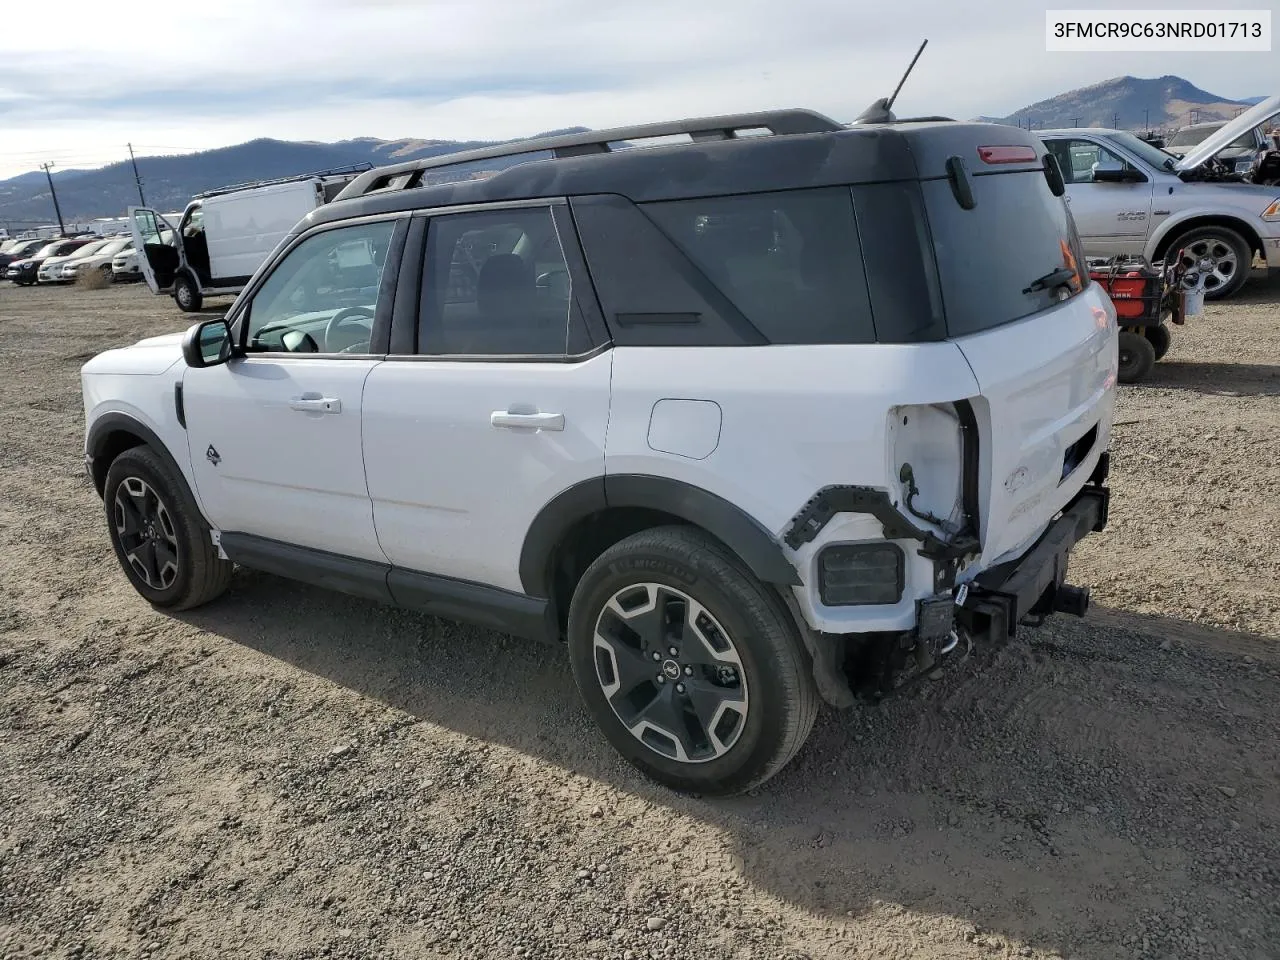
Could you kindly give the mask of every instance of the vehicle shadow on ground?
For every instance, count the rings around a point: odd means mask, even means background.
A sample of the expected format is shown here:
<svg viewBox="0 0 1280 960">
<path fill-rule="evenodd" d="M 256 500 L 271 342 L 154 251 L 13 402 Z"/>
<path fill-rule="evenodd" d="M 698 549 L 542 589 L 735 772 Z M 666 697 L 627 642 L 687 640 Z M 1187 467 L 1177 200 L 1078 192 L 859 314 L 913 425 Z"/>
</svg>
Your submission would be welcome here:
<svg viewBox="0 0 1280 960">
<path fill-rule="evenodd" d="M 1231 363 L 1188 360 L 1167 360 L 1156 364 L 1146 378 L 1137 387 L 1185 390 L 1207 394 L 1231 396 L 1280 396 L 1280 366 L 1265 364 Z"/>
<path fill-rule="evenodd" d="M 1256 270 L 1251 273 L 1251 277 L 1238 294 L 1221 304 L 1226 305 L 1266 304 L 1280 302 L 1280 270 L 1275 270 L 1265 273 L 1260 270 Z"/>
<path fill-rule="evenodd" d="M 1210 821 L 1221 830 L 1228 815 L 1248 824 L 1261 850 L 1278 827 L 1274 785 L 1280 773 L 1269 736 L 1242 729 L 1226 732 L 1218 708 L 1205 702 L 1203 684 L 1249 652 L 1274 667 L 1274 642 L 1108 611 L 1031 633 L 1034 642 L 1017 642 L 959 665 L 945 679 L 899 699 L 845 713 L 824 711 L 808 744 L 791 766 L 753 795 L 723 800 L 682 797 L 653 785 L 615 755 L 583 712 L 563 650 L 346 598 L 263 574 L 240 571 L 229 594 L 210 608 L 179 615 L 186 622 L 441 727 L 518 750 L 706 823 L 731 838 L 733 862 L 748 882 L 833 922 L 906 908 L 937 927 L 941 939 L 975 939 L 992 949 L 1033 940 L 1083 960 L 1135 955 L 1119 939 L 1139 921 L 1180 905 L 1234 937 L 1242 914 L 1225 888 L 1207 882 L 1185 840 Z M 1240 697 L 1280 698 L 1280 680 L 1255 667 Z M 1229 776 L 1246 801 L 1230 801 L 1214 787 Z"/>
</svg>

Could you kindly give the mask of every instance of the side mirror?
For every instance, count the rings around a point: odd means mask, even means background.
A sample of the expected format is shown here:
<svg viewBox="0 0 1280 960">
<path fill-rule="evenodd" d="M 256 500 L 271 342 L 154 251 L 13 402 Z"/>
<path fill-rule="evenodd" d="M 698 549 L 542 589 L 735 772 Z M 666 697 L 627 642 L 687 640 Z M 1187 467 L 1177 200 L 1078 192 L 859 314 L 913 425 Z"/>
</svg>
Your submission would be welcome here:
<svg viewBox="0 0 1280 960">
<path fill-rule="evenodd" d="M 234 355 L 234 346 L 229 326 L 224 319 L 214 319 L 196 323 L 189 328 L 183 338 L 182 349 L 184 359 L 188 366 L 198 368 L 214 366 L 224 363 Z"/>
<path fill-rule="evenodd" d="M 1144 176 L 1138 171 L 1121 163 L 1108 161 L 1104 162 L 1100 161 L 1092 165 L 1091 169 L 1093 182 L 1110 182 L 1114 183 L 1133 182 L 1139 182 L 1145 180 Z"/>
</svg>

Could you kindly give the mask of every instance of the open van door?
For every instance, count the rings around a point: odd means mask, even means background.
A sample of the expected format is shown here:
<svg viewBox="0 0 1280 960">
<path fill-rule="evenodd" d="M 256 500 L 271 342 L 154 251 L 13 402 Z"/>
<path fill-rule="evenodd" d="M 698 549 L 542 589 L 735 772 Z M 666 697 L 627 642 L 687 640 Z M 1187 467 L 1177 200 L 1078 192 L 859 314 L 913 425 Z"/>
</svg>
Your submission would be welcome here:
<svg viewBox="0 0 1280 960">
<path fill-rule="evenodd" d="M 156 294 L 169 292 L 182 261 L 181 238 L 177 231 L 159 214 L 151 209 L 139 207 L 129 207 L 128 211 L 134 247 L 139 255 L 139 264 L 150 290 Z"/>
</svg>

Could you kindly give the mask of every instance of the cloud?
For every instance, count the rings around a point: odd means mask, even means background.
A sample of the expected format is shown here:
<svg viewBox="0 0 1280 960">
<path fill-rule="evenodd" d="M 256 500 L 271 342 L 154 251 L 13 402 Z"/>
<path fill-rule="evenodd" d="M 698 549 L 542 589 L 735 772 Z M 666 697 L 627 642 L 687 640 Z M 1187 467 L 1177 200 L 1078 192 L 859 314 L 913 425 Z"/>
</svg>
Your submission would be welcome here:
<svg viewBox="0 0 1280 960">
<path fill-rule="evenodd" d="M 891 90 L 923 35 L 931 41 L 898 103 L 903 113 L 1002 114 L 1070 88 L 1126 73 L 1149 76 L 1175 73 L 1228 98 L 1273 92 L 1278 54 L 1176 56 L 1044 53 L 1044 10 L 1021 0 L 993 0 L 977 7 L 934 0 L 901 0 L 890 7 L 867 0 L 663 0 L 603 6 L 592 0 L 290 0 L 183 3 L 130 0 L 128 17 L 104 16 L 101 3 L 61 2 L 54 25 L 38 5 L 9 8 L 0 45 L 0 177 L 31 168 L 44 158 L 66 166 L 120 159 L 127 141 L 155 147 L 211 147 L 261 136 L 319 140 L 359 137 L 507 138 L 575 124 L 594 126 L 782 106 L 808 106 L 846 120 Z"/>
</svg>

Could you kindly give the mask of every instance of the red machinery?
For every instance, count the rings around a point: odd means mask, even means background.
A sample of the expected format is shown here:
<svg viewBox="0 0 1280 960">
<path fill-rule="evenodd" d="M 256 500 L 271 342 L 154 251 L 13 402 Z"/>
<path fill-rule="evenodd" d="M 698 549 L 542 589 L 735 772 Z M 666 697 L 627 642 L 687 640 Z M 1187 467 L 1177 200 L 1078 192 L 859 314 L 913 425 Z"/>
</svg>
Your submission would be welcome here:
<svg viewBox="0 0 1280 960">
<path fill-rule="evenodd" d="M 1167 353 L 1171 342 L 1171 332 L 1167 324 L 1184 325 L 1187 316 L 1199 313 L 1204 302 L 1198 276 L 1188 270 L 1178 251 L 1155 265 L 1140 257 L 1088 258 L 1090 278 L 1106 290 L 1115 307 L 1120 328 L 1120 359 L 1118 379 L 1123 383 L 1139 382 L 1148 375 L 1153 365 Z"/>
</svg>

